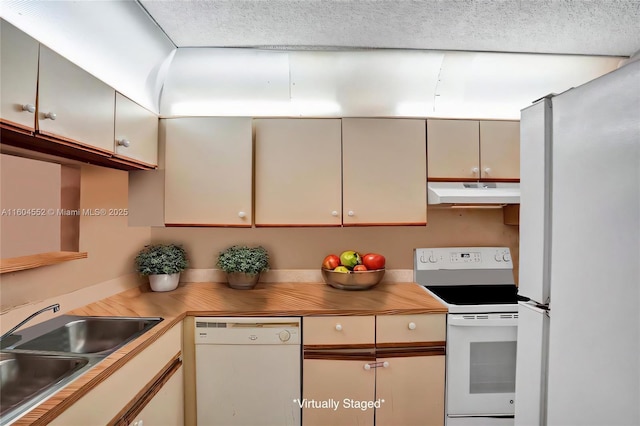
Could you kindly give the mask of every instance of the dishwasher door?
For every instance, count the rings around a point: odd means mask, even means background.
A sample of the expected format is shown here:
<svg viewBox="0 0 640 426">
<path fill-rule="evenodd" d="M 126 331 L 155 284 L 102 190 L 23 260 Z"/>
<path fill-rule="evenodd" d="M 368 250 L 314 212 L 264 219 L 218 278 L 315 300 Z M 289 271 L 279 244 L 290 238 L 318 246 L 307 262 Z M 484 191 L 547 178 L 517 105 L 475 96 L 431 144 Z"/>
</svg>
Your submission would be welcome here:
<svg viewBox="0 0 640 426">
<path fill-rule="evenodd" d="M 299 318 L 196 318 L 196 366 L 197 422 L 198 426 L 299 426 L 301 422 L 301 409 L 298 401 L 301 396 L 301 354 L 299 326 Z"/>
</svg>

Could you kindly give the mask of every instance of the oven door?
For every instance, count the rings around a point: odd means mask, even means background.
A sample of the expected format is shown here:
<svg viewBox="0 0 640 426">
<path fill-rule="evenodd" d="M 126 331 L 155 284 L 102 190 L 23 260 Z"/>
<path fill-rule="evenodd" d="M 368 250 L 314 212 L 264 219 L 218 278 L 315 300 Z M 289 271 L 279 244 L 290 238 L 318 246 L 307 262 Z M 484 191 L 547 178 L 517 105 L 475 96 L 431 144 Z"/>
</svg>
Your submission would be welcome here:
<svg viewBox="0 0 640 426">
<path fill-rule="evenodd" d="M 494 313 L 492 314 L 449 314 L 447 328 L 447 415 L 452 417 L 459 416 L 514 416 L 517 326 L 517 313 Z"/>
</svg>

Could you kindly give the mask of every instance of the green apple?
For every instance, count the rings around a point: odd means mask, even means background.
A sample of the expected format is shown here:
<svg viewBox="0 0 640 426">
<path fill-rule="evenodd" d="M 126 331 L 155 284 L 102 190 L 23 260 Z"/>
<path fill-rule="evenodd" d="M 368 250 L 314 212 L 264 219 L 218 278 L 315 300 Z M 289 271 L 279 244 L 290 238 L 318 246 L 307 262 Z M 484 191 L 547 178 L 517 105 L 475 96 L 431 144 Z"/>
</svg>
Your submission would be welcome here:
<svg viewBox="0 0 640 426">
<path fill-rule="evenodd" d="M 338 266 L 332 271 L 336 272 L 345 273 L 349 273 L 349 269 L 347 267 L 343 266 Z"/>
<path fill-rule="evenodd" d="M 342 265 L 348 268 L 352 268 L 357 265 L 362 263 L 359 253 L 352 251 L 346 251 L 340 254 L 340 261 Z"/>
</svg>

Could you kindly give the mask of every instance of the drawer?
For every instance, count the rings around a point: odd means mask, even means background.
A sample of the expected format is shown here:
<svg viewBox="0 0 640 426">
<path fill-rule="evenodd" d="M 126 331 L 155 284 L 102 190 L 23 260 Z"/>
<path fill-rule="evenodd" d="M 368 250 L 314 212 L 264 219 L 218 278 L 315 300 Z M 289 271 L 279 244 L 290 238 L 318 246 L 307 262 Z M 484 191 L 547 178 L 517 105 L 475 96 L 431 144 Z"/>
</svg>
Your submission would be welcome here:
<svg viewBox="0 0 640 426">
<path fill-rule="evenodd" d="M 418 315 L 389 315 L 376 317 L 376 339 L 377 343 L 429 342 L 444 342 L 446 339 L 446 314 L 420 314 Z"/>
<path fill-rule="evenodd" d="M 367 344 L 373 345 L 375 342 L 375 316 L 330 316 L 326 317 L 303 317 L 303 345 L 344 345 Z"/>
</svg>

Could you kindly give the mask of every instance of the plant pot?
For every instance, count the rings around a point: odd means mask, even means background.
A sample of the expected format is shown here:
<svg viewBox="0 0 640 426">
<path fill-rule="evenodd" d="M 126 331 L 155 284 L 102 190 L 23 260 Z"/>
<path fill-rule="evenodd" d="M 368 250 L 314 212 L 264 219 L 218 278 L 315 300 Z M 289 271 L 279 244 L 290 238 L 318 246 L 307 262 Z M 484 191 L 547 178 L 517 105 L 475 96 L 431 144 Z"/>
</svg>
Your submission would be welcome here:
<svg viewBox="0 0 640 426">
<path fill-rule="evenodd" d="M 152 290 L 158 292 L 164 292 L 174 290 L 178 287 L 179 282 L 180 272 L 172 274 L 165 274 L 149 275 L 149 279 L 150 285 Z"/>
<path fill-rule="evenodd" d="M 239 272 L 233 272 L 231 273 L 227 273 L 227 280 L 230 287 L 236 289 L 250 289 L 254 288 L 258 281 L 261 273 L 251 274 Z"/>
</svg>

